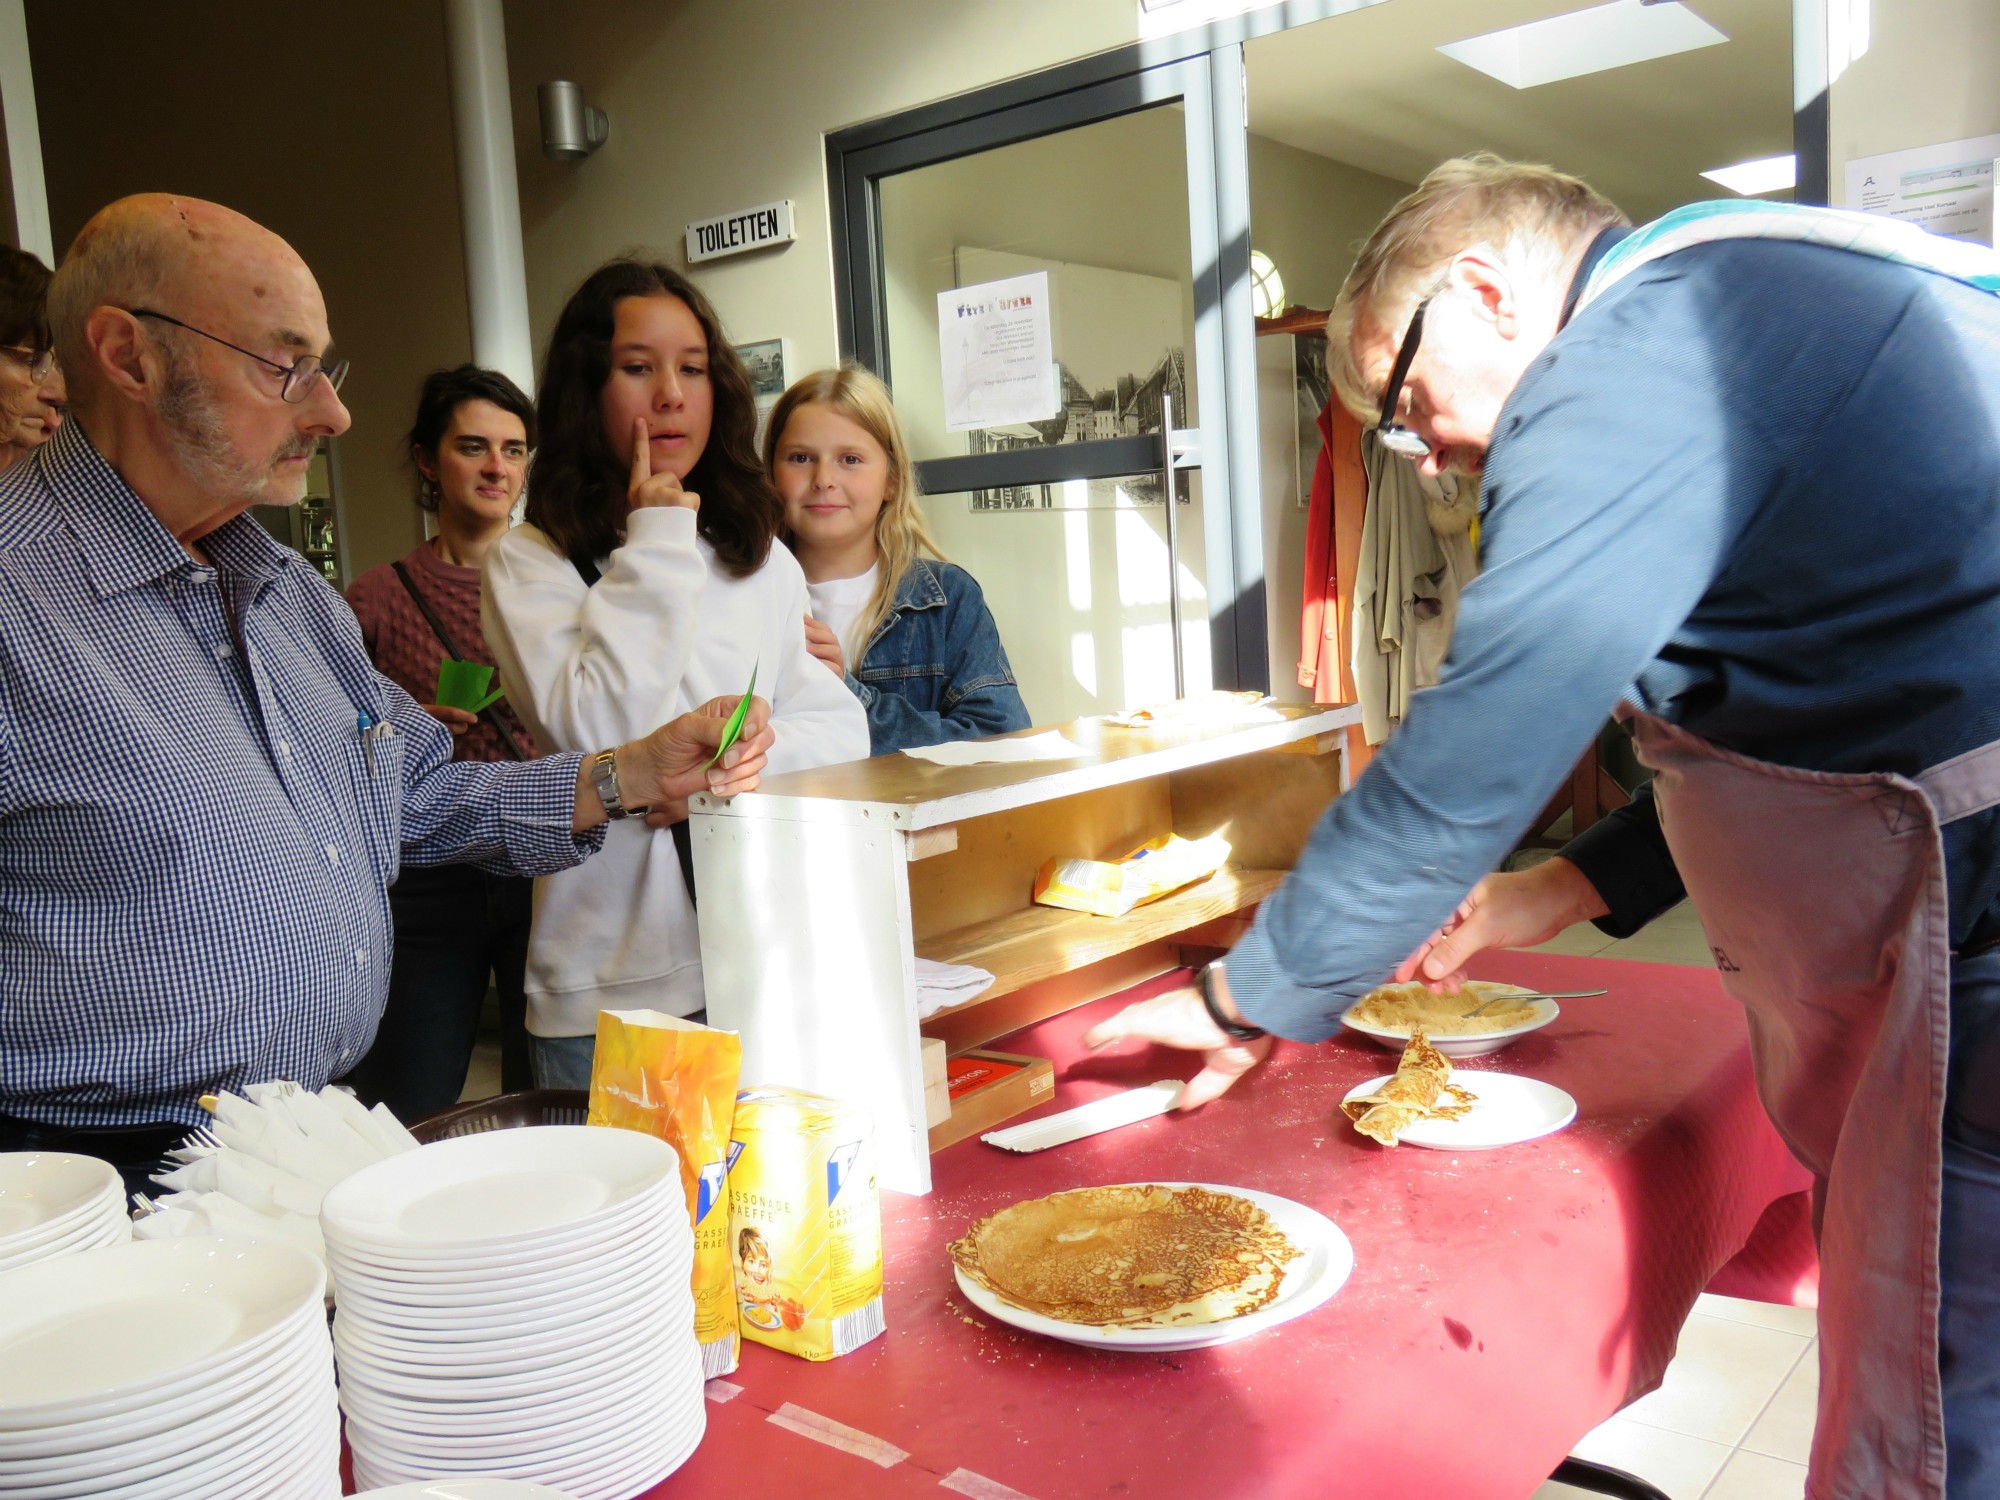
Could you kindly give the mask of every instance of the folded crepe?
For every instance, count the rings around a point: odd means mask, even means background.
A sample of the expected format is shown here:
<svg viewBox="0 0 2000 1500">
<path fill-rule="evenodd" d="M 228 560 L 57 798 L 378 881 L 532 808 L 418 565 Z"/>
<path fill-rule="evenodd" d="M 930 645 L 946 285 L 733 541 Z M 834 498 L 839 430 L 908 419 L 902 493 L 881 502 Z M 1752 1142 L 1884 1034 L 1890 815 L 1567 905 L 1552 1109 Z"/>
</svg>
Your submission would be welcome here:
<svg viewBox="0 0 2000 1500">
<path fill-rule="evenodd" d="M 1397 1145 L 1404 1130 L 1423 1120 L 1458 1118 L 1469 1108 L 1473 1097 L 1449 1082 L 1452 1069 L 1450 1061 L 1430 1043 L 1424 1031 L 1417 1030 L 1406 1045 L 1395 1075 L 1373 1094 L 1344 1102 L 1341 1107 L 1358 1131 L 1389 1147 Z"/>
</svg>

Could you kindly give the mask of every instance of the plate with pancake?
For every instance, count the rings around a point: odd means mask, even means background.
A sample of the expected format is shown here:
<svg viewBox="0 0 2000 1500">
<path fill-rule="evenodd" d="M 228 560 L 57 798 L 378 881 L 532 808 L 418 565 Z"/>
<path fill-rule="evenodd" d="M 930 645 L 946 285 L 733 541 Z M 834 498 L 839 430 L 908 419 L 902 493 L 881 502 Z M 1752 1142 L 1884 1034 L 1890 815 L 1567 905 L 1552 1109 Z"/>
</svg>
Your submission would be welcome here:
<svg viewBox="0 0 2000 1500">
<path fill-rule="evenodd" d="M 1533 994 L 1522 986 L 1472 979 L 1458 993 L 1436 994 L 1419 982 L 1383 985 L 1365 995 L 1342 1015 L 1343 1026 L 1385 1047 L 1400 1051 L 1414 1030 L 1422 1029 L 1435 1047 L 1447 1057 L 1479 1056 L 1495 1052 L 1555 1021 L 1561 1010 L 1553 1000 L 1540 999 L 1508 1004 L 1501 998 L 1509 994 Z M 1503 1000 L 1486 1014 L 1467 1019 L 1463 1013 L 1494 999 Z"/>
<path fill-rule="evenodd" d="M 1296 1201 L 1248 1188 L 1179 1182 L 1118 1184 L 1073 1190 L 1012 1205 L 976 1222 L 950 1247 L 959 1288 L 971 1303 L 989 1316 L 1015 1328 L 1087 1347 L 1142 1352 L 1189 1350 L 1230 1342 L 1281 1325 L 1317 1308 L 1336 1293 L 1354 1270 L 1353 1246 L 1331 1219 Z"/>
</svg>

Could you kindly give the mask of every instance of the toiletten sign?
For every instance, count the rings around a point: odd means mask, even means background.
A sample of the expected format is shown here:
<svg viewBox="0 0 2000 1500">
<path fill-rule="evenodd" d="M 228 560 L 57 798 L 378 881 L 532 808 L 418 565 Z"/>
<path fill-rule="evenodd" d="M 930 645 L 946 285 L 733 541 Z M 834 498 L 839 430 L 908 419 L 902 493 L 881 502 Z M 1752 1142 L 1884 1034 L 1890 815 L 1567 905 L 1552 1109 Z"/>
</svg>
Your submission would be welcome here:
<svg viewBox="0 0 2000 1500">
<path fill-rule="evenodd" d="M 1062 409 L 1061 388 L 1053 359 L 1049 275 L 1044 271 L 937 293 L 940 348 L 947 430 L 954 432 L 1022 424 L 1054 418 Z"/>
<path fill-rule="evenodd" d="M 796 238 L 792 200 L 782 200 L 752 208 L 728 213 L 686 225 L 686 255 L 690 264 L 793 242 Z"/>
</svg>

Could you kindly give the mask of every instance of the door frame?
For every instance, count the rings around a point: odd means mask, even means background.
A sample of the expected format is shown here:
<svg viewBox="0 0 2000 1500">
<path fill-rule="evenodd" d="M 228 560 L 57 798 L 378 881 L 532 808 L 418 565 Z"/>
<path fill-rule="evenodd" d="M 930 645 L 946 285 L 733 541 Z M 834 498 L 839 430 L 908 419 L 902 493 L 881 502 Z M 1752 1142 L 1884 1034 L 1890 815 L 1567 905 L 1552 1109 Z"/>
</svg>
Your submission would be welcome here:
<svg viewBox="0 0 2000 1500">
<path fill-rule="evenodd" d="M 1212 681 L 1221 688 L 1270 690 L 1254 324 L 1251 302 L 1248 107 L 1243 50 L 1245 41 L 1371 7 L 1385 0 L 1284 0 L 1180 33 L 1135 43 L 829 133 L 826 153 L 837 328 L 841 358 L 860 362 L 894 385 L 887 357 L 885 274 L 878 186 L 881 178 L 1172 102 L 1184 107 L 1196 332 L 1193 359 L 1202 430 L 928 461 L 919 473 L 939 493 L 1158 471 L 1174 446 L 1176 467 L 1202 469 Z M 1793 0 L 1795 140 L 1800 202 L 1829 202 L 1826 0 Z"/>
</svg>

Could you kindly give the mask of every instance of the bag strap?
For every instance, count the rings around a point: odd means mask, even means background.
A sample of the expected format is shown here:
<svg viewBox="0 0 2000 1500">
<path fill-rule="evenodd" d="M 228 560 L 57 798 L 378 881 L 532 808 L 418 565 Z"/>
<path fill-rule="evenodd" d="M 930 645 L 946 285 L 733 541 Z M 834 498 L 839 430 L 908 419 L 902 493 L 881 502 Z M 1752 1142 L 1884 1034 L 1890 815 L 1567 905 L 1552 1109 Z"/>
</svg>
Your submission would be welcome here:
<svg viewBox="0 0 2000 1500">
<path fill-rule="evenodd" d="M 444 624 L 420 590 L 403 562 L 397 559 L 392 567 L 417 607 L 449 655 L 455 660 L 466 660 L 455 644 Z M 495 729 L 509 756 L 518 762 L 528 759 L 497 712 L 497 705 L 490 705 L 479 712 L 479 717 Z"/>
<path fill-rule="evenodd" d="M 679 822 L 668 826 L 691 906 L 698 909 L 691 843 L 691 822 L 685 818 Z M 602 574 L 593 561 L 571 558 L 573 566 L 588 588 L 593 587 L 600 581 Z"/>
</svg>

